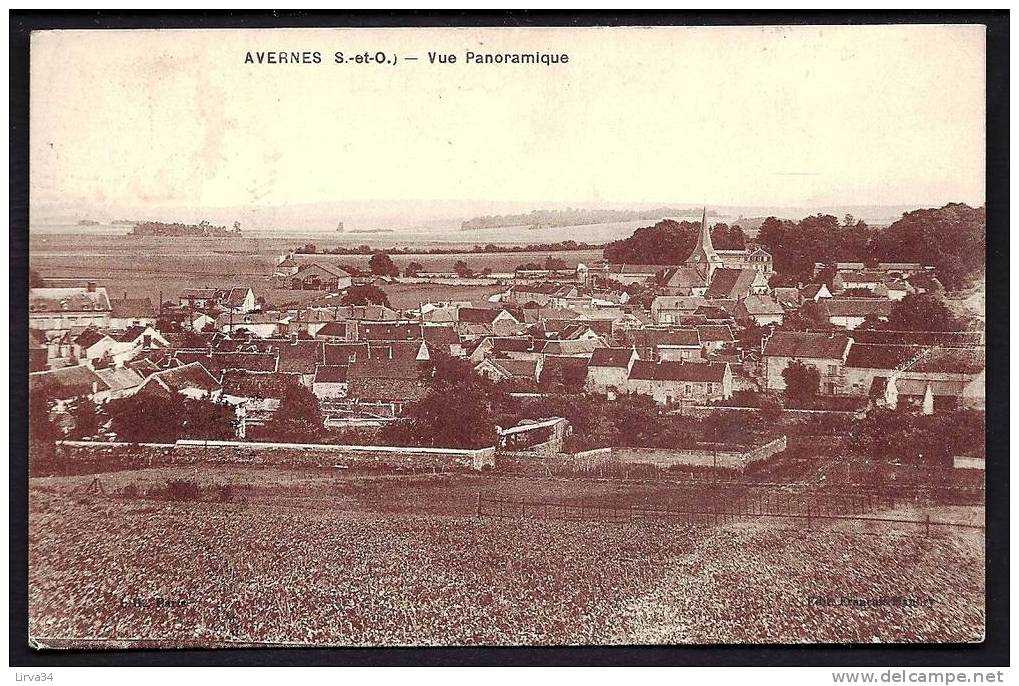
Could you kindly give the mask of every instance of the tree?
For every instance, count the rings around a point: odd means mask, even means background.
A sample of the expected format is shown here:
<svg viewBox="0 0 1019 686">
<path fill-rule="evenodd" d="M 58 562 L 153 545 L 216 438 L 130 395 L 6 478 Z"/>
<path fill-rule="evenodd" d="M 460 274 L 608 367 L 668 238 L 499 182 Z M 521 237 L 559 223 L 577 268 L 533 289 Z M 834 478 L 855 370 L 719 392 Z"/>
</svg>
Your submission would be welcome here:
<svg viewBox="0 0 1019 686">
<path fill-rule="evenodd" d="M 493 446 L 497 440 L 495 417 L 497 409 L 506 402 L 507 396 L 497 384 L 474 372 L 469 363 L 437 351 L 431 362 L 431 387 L 425 396 L 411 408 L 406 421 L 389 425 L 381 433 L 386 442 L 405 445 L 472 449 Z"/>
<path fill-rule="evenodd" d="M 389 255 L 383 252 L 377 252 L 372 255 L 369 262 L 369 266 L 372 274 L 381 276 L 394 277 L 399 276 L 399 270 Z"/>
<path fill-rule="evenodd" d="M 986 248 L 986 213 L 984 207 L 975 208 L 959 203 L 950 203 L 938 209 L 922 209 L 906 213 L 898 220 L 875 236 L 871 244 L 871 254 L 882 261 L 911 262 L 933 265 L 938 279 L 949 291 L 966 287 L 984 272 Z"/>
<path fill-rule="evenodd" d="M 924 293 L 920 294 L 909 294 L 893 304 L 887 322 L 864 321 L 865 328 L 879 328 L 887 330 L 934 331 L 961 331 L 965 329 L 965 323 L 953 315 L 943 300 L 933 294 Z"/>
<path fill-rule="evenodd" d="M 264 426 L 260 427 L 254 432 L 258 438 L 275 442 L 287 442 L 298 443 L 315 442 L 321 439 L 325 431 L 323 418 L 317 397 L 309 389 L 298 383 L 292 383 L 285 388 L 278 408 Z"/>
<path fill-rule="evenodd" d="M 794 360 L 783 370 L 782 375 L 785 385 L 785 396 L 788 404 L 795 407 L 804 405 L 818 393 L 820 382 L 820 373 L 816 368 Z"/>
<path fill-rule="evenodd" d="M 367 305 L 374 304 L 389 307 L 390 305 L 387 295 L 382 289 L 372 284 L 358 285 L 348 288 L 341 299 L 341 304 L 346 305 Z"/>
<path fill-rule="evenodd" d="M 97 435 L 101 427 L 101 421 L 99 413 L 95 403 L 90 398 L 79 398 L 73 405 L 70 412 L 74 425 L 71 435 L 75 438 L 90 438 Z"/>
<path fill-rule="evenodd" d="M 460 278 L 468 278 L 474 275 L 474 272 L 469 267 L 466 261 L 462 260 L 457 260 L 454 265 L 454 270 Z"/>
<path fill-rule="evenodd" d="M 53 443 L 59 436 L 61 432 L 51 418 L 51 414 L 54 404 L 54 400 L 49 392 L 45 388 L 30 389 L 28 414 L 29 424 L 29 439 L 34 442 Z"/>
<path fill-rule="evenodd" d="M 180 439 L 196 439 L 225 440 L 234 437 L 234 411 L 229 405 L 205 399 L 192 399 L 176 393 L 170 394 L 142 393 L 131 397 L 111 400 L 105 405 L 105 411 L 110 417 L 112 430 L 120 440 L 131 442 L 174 442 Z"/>
<path fill-rule="evenodd" d="M 406 267 L 403 274 L 407 277 L 415 277 L 424 269 L 422 264 L 415 261 L 411 261 Z"/>
<path fill-rule="evenodd" d="M 547 270 L 565 270 L 569 269 L 568 265 L 563 259 L 554 257 L 550 255 L 545 258 L 544 269 Z"/>
</svg>

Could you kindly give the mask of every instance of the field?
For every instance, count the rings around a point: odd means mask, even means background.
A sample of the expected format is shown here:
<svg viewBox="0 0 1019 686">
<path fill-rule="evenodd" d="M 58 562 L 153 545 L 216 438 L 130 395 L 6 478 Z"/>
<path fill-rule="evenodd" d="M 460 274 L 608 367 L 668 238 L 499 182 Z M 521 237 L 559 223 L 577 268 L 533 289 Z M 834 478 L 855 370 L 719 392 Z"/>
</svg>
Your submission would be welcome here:
<svg viewBox="0 0 1019 686">
<path fill-rule="evenodd" d="M 771 642 L 974 641 L 983 634 L 983 554 L 979 536 L 971 530 L 951 530 L 926 537 L 916 531 L 832 526 L 807 530 L 790 520 L 757 520 L 713 526 L 647 518 L 617 523 L 474 515 L 476 494 L 623 505 L 718 497 L 706 489 L 623 481 L 508 477 L 501 474 L 377 476 L 245 466 L 207 466 L 199 468 L 158 468 L 100 474 L 101 493 L 90 476 L 32 478 L 30 485 L 30 633 L 41 645 L 110 645 L 281 644 L 379 645 Z M 157 494 L 166 481 L 187 478 L 204 485 L 231 484 L 231 495 L 223 502 L 170 500 Z M 901 597 L 922 601 L 921 607 L 820 604 L 815 596 L 873 600 Z M 940 519 L 976 517 L 976 508 L 928 511 Z"/>
<path fill-rule="evenodd" d="M 81 285 L 90 280 L 107 289 L 111 297 L 149 297 L 155 304 L 159 299 L 176 300 L 185 288 L 249 285 L 269 302 L 279 306 L 303 302 L 321 294 L 317 293 L 271 289 L 269 279 L 278 256 L 310 240 L 295 238 L 189 239 L 148 238 L 130 239 L 124 236 L 96 235 L 46 234 L 33 237 L 30 244 L 30 267 L 38 271 L 50 285 Z M 393 256 L 394 262 L 402 269 L 411 261 L 418 261 L 426 270 L 452 271 L 456 260 L 466 260 L 470 267 L 479 272 L 487 266 L 495 272 L 510 272 L 518 265 L 533 261 L 542 262 L 550 254 L 564 260 L 571 266 L 600 259 L 600 251 L 568 251 L 553 253 L 429 254 Z M 482 299 L 502 289 L 495 287 L 395 285 L 385 288 L 394 307 L 414 307 L 422 300 Z M 298 255 L 297 260 L 351 265 L 367 269 L 369 255 Z M 372 243 L 371 237 L 363 237 L 363 243 Z"/>
</svg>

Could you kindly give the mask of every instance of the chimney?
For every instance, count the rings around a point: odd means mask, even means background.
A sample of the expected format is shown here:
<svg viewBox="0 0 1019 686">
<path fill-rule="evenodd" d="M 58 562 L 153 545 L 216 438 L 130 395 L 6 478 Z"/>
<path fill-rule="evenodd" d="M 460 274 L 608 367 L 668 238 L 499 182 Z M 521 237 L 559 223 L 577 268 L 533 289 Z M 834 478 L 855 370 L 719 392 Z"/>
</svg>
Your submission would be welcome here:
<svg viewBox="0 0 1019 686">
<path fill-rule="evenodd" d="M 127 293 L 125 290 L 123 293 L 123 300 L 127 301 Z"/>
<path fill-rule="evenodd" d="M 96 283 L 93 281 L 88 281 L 86 287 L 86 291 L 90 293 L 92 293 L 96 291 Z"/>
</svg>

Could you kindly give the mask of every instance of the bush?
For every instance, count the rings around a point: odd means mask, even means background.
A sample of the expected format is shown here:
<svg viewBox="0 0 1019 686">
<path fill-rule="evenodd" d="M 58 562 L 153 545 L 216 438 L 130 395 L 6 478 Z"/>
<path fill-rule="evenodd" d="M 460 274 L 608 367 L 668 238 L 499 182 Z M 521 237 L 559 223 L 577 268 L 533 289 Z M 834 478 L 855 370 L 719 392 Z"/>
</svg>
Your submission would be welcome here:
<svg viewBox="0 0 1019 686">
<path fill-rule="evenodd" d="M 193 480 L 168 480 L 165 491 L 166 499 L 173 501 L 195 501 L 200 499 L 201 489 L 199 485 Z"/>
</svg>

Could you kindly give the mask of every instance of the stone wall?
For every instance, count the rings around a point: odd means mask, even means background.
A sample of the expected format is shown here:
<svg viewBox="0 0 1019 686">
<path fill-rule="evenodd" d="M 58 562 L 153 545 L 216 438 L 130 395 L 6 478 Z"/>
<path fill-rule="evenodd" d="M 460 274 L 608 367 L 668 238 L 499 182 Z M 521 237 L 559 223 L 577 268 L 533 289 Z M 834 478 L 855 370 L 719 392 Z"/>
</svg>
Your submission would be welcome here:
<svg viewBox="0 0 1019 686">
<path fill-rule="evenodd" d="M 543 468 L 558 472 L 565 470 L 580 472 L 593 471 L 601 467 L 621 465 L 643 465 L 665 469 L 678 466 L 707 467 L 742 471 L 751 463 L 765 459 L 786 449 L 788 439 L 783 435 L 760 446 L 731 446 L 726 449 L 713 450 L 709 447 L 694 449 L 669 449 L 618 447 L 596 449 L 574 454 L 562 453 L 543 455 L 526 452 L 500 453 L 497 459 L 498 465 L 513 471 L 526 471 L 528 467 L 538 471 Z"/>
<path fill-rule="evenodd" d="M 75 466 L 100 465 L 107 464 L 121 468 L 186 464 L 216 463 L 332 467 L 360 470 L 432 470 L 445 471 L 479 470 L 494 466 L 495 448 L 464 450 L 386 446 L 364 446 L 313 444 L 265 443 L 222 441 L 179 441 L 174 444 L 138 444 L 64 441 L 57 445 L 57 465 L 73 471 Z"/>
</svg>

